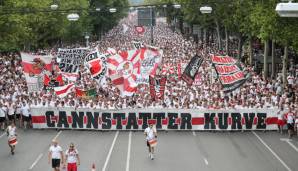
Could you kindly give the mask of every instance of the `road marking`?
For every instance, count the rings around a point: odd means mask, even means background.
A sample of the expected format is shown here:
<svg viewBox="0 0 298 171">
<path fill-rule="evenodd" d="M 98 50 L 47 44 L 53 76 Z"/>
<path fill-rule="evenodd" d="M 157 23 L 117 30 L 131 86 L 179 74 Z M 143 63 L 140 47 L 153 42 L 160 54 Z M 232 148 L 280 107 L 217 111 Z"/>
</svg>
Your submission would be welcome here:
<svg viewBox="0 0 298 171">
<path fill-rule="evenodd" d="M 39 155 L 35 161 L 34 162 L 29 169 L 30 170 L 32 170 L 34 166 L 38 163 L 38 161 L 42 158 L 43 154 L 42 153 L 40 154 Z"/>
<path fill-rule="evenodd" d="M 282 138 L 279 140 L 287 142 L 292 148 L 294 148 L 295 151 L 298 152 L 298 148 L 291 142 L 293 140 L 285 138 Z"/>
<path fill-rule="evenodd" d="M 108 163 L 113 149 L 117 138 L 119 133 L 119 131 L 117 131 L 115 135 L 111 146 L 107 157 L 103 168 L 102 167 L 102 171 L 105 171 Z"/>
<path fill-rule="evenodd" d="M 196 136 L 196 134 L 194 130 L 193 132 L 193 136 Z"/>
<path fill-rule="evenodd" d="M 209 164 L 207 159 L 205 158 L 204 157 L 204 161 L 207 166 Z"/>
<path fill-rule="evenodd" d="M 131 139 L 132 133 L 130 130 L 129 134 L 128 147 L 127 159 L 126 164 L 126 171 L 129 171 L 130 155 L 131 151 Z"/>
<path fill-rule="evenodd" d="M 0 137 L 1 138 L 7 133 L 3 133 Z"/>
<path fill-rule="evenodd" d="M 252 133 L 256 136 L 263 145 L 273 154 L 275 158 L 277 158 L 288 171 L 292 171 L 280 157 L 266 144 L 261 138 L 258 134 L 253 131 Z"/>
<path fill-rule="evenodd" d="M 62 130 L 60 130 L 57 134 L 53 139 L 53 140 L 57 140 L 57 139 L 62 132 Z"/>
</svg>

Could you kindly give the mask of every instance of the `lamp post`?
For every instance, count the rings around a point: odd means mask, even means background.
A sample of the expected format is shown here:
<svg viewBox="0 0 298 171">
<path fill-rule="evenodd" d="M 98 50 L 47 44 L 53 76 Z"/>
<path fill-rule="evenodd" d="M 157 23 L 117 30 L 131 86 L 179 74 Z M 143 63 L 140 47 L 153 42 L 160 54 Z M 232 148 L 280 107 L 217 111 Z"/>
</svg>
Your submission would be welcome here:
<svg viewBox="0 0 298 171">
<path fill-rule="evenodd" d="M 151 44 L 152 46 L 154 42 L 153 31 L 153 23 L 154 25 L 153 20 L 153 11 L 154 13 L 153 8 L 154 7 L 150 6 L 150 14 L 151 18 L 150 16 L 151 20 L 151 26 L 150 24 L 151 30 Z"/>
<path fill-rule="evenodd" d="M 200 7 L 200 12 L 203 14 L 208 14 L 212 13 L 212 8 L 209 6 L 204 6 Z M 207 48 L 207 43 L 206 39 L 207 41 L 206 32 L 206 28 L 204 28 L 204 40 L 203 40 L 205 43 L 205 53 L 207 54 L 208 53 Z"/>
<path fill-rule="evenodd" d="M 55 11 L 56 10 L 57 10 L 59 6 L 58 5 L 55 1 L 56 0 L 53 0 L 53 2 L 50 6 L 51 10 Z"/>
<path fill-rule="evenodd" d="M 67 19 L 71 22 L 71 41 L 73 41 L 73 22 L 77 21 L 79 19 L 79 15 L 76 13 L 72 13 L 67 15 Z"/>
<path fill-rule="evenodd" d="M 176 30 L 177 18 L 175 14 L 174 19 L 174 33 Z M 173 5 L 174 9 L 175 9 L 179 10 L 181 7 L 181 5 L 179 4 L 175 4 Z"/>
<path fill-rule="evenodd" d="M 89 39 L 90 37 L 86 31 L 85 35 L 86 43 L 86 47 L 89 47 Z"/>
</svg>

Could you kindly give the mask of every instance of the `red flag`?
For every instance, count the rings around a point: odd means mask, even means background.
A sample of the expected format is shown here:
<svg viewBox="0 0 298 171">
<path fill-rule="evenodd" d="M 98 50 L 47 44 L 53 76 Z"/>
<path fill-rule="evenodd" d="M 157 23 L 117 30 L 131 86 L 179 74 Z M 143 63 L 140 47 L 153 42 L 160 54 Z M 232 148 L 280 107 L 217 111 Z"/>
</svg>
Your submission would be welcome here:
<svg viewBox="0 0 298 171">
<path fill-rule="evenodd" d="M 62 74 L 60 74 L 56 77 L 56 81 L 59 82 L 59 86 L 65 85 L 64 84 L 64 83 L 63 79 Z"/>
<path fill-rule="evenodd" d="M 50 80 L 49 76 L 45 74 L 44 77 L 44 85 L 47 86 L 48 86 L 51 80 Z"/>
<path fill-rule="evenodd" d="M 135 29 L 138 34 L 143 34 L 145 32 L 145 28 L 142 26 L 135 26 Z"/>
</svg>

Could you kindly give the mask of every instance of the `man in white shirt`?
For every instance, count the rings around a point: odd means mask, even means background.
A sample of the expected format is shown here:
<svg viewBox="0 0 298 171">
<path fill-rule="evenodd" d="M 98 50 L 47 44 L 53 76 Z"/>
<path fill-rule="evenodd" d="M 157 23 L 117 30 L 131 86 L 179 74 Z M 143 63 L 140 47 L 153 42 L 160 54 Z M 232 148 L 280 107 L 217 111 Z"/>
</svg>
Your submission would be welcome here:
<svg viewBox="0 0 298 171">
<path fill-rule="evenodd" d="M 66 149 L 65 156 L 65 160 L 64 164 L 66 165 L 67 162 L 67 171 L 77 171 L 77 165 L 80 165 L 80 160 L 78 150 L 75 148 L 73 143 L 70 143 L 69 149 L 67 151 Z"/>
<path fill-rule="evenodd" d="M 1 102 L 0 104 L 0 129 L 4 130 L 4 127 L 6 118 L 6 114 L 4 110 L 2 108 L 3 106 Z"/>
<path fill-rule="evenodd" d="M 7 127 L 6 131 L 8 138 L 8 144 L 11 150 L 11 154 L 14 155 L 15 148 L 17 143 L 17 138 L 16 127 L 14 123 L 15 122 L 11 122 L 9 126 Z"/>
<path fill-rule="evenodd" d="M 52 167 L 54 170 L 55 171 L 60 171 L 60 163 L 64 164 L 63 163 L 64 160 L 63 155 L 63 151 L 62 149 L 58 144 L 57 140 L 54 139 L 52 142 L 53 143 L 51 147 L 49 148 L 48 161 L 49 164 L 52 163 Z"/>
<path fill-rule="evenodd" d="M 23 104 L 21 108 L 22 118 L 23 124 L 25 129 L 27 129 L 29 127 L 30 121 L 30 108 L 28 103 L 27 105 L 24 101 Z"/>
<path fill-rule="evenodd" d="M 144 132 L 144 133 L 146 137 L 146 141 L 149 151 L 149 156 L 151 159 L 152 161 L 154 158 L 154 147 L 156 146 L 157 142 L 156 137 L 157 139 L 157 133 L 156 128 L 153 127 L 153 124 L 149 124 L 149 127 L 146 128 Z"/>
</svg>

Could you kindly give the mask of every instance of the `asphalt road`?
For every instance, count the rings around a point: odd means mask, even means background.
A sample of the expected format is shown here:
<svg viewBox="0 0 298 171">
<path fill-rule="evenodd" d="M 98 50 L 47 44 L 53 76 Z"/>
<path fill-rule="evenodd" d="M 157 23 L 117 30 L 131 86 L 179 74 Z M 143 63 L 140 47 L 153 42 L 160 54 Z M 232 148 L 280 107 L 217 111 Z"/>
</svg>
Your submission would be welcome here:
<svg viewBox="0 0 298 171">
<path fill-rule="evenodd" d="M 93 163 L 95 164 L 96 170 L 109 171 L 205 171 L 298 171 L 298 138 L 294 137 L 292 141 L 287 141 L 287 135 L 274 132 L 218 132 L 214 133 L 210 132 L 181 132 L 176 131 L 170 132 L 158 131 L 158 144 L 154 160 L 149 159 L 144 136 L 141 131 L 132 132 L 126 131 L 122 131 L 118 132 L 114 131 L 105 132 L 95 131 L 80 131 L 64 130 L 60 131 L 52 130 L 18 130 L 19 137 L 18 138 L 19 142 L 14 156 L 11 155 L 7 144 L 7 138 L 1 130 L 0 133 L 0 171 L 51 171 L 51 167 L 47 159 L 48 149 L 52 139 L 56 137 L 65 151 L 70 142 L 74 142 L 79 152 L 81 159 L 81 164 L 78 171 L 90 171 Z"/>
</svg>

